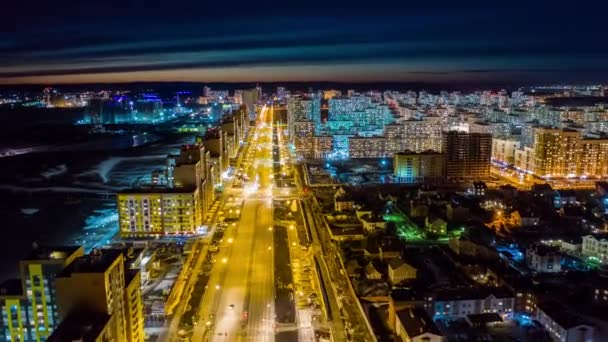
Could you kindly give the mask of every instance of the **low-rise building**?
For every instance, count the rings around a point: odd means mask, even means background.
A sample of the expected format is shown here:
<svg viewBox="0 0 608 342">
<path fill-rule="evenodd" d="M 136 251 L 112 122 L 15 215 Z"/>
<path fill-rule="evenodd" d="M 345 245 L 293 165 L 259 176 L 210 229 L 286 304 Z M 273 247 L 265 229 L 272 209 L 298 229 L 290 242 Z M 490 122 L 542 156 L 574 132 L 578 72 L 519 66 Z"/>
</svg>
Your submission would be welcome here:
<svg viewBox="0 0 608 342">
<path fill-rule="evenodd" d="M 531 270 L 541 273 L 556 273 L 561 272 L 561 264 L 562 256 L 557 247 L 538 244 L 533 244 L 526 252 L 526 263 Z"/>
<path fill-rule="evenodd" d="M 406 308 L 396 312 L 395 334 L 401 341 L 408 342 L 443 342 L 443 336 L 432 320 L 424 310 L 420 308 Z"/>
<path fill-rule="evenodd" d="M 554 303 L 540 303 L 537 309 L 536 319 L 545 329 L 554 341 L 561 342 L 590 342 L 595 341 L 594 334 L 594 327 L 587 323 L 578 316 L 571 313 L 561 305 Z"/>
<path fill-rule="evenodd" d="M 606 236 L 600 235 L 587 235 L 582 238 L 582 242 L 581 251 L 582 255 L 586 257 L 595 258 L 604 263 L 608 261 L 608 239 L 606 239 Z"/>
<path fill-rule="evenodd" d="M 371 211 L 364 211 L 356 210 L 356 216 L 363 226 L 364 230 L 368 233 L 372 232 L 379 229 L 384 229 L 386 225 L 386 221 L 384 220 L 382 216 L 378 215 Z"/>
<path fill-rule="evenodd" d="M 417 275 L 417 269 L 410 265 L 400 258 L 393 258 L 388 264 L 388 273 L 389 281 L 394 285 L 398 284 L 404 281 L 411 280 L 415 280 Z"/>
<path fill-rule="evenodd" d="M 369 280 L 380 280 L 382 277 L 382 273 L 378 271 L 371 261 L 366 265 L 364 272 L 365 271 L 366 278 Z"/>
<path fill-rule="evenodd" d="M 334 195 L 334 210 L 337 212 L 350 211 L 354 210 L 355 202 L 351 195 L 348 194 L 344 188 L 340 187 Z"/>
<path fill-rule="evenodd" d="M 425 306 L 435 320 L 440 319 L 448 320 L 463 319 L 468 315 L 472 314 L 487 313 L 497 313 L 506 318 L 511 317 L 514 311 L 514 306 L 515 302 L 513 294 L 502 288 L 484 288 L 473 288 L 449 290 L 440 290 L 430 295 L 426 299 Z"/>
<path fill-rule="evenodd" d="M 447 234 L 447 224 L 443 219 L 436 217 L 427 216 L 425 220 L 425 228 L 426 232 L 437 235 L 443 235 Z"/>
</svg>

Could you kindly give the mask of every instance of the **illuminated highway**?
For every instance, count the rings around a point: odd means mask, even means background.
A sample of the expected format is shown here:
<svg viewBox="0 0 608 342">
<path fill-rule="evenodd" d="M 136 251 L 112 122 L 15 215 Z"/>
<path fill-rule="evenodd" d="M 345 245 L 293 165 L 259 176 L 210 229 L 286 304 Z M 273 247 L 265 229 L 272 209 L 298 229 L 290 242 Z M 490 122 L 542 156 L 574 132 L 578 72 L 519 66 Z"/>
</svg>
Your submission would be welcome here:
<svg viewBox="0 0 608 342">
<path fill-rule="evenodd" d="M 272 171 L 271 113 L 268 109 L 262 108 L 260 118 L 254 130 L 250 135 L 249 147 L 243 161 L 243 170 L 249 177 L 243 188 L 229 188 L 224 196 L 241 196 L 244 200 L 240 218 L 234 225 L 229 224 L 225 232 L 223 241 L 219 247 L 208 285 L 200 306 L 199 318 L 190 341 L 274 341 L 274 316 L 273 256 Z"/>
</svg>

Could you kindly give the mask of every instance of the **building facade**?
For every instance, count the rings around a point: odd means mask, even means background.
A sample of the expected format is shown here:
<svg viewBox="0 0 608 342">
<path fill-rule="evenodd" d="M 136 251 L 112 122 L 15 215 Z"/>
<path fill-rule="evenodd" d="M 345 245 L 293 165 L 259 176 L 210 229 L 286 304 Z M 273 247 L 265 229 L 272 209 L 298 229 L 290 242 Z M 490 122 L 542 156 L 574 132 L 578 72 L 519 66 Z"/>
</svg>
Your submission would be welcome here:
<svg viewBox="0 0 608 342">
<path fill-rule="evenodd" d="M 59 315 L 57 305 L 55 278 L 62 270 L 74 260 L 84 254 L 83 248 L 74 246 L 63 247 L 41 246 L 36 245 L 30 254 L 19 262 L 20 279 L 9 279 L 0 286 L 0 306 L 2 310 L 2 315 L 0 323 L 1 337 L 6 341 L 38 342 L 45 341 L 59 323 Z"/>
<path fill-rule="evenodd" d="M 101 251 L 97 250 L 88 255 L 76 259 L 58 275 L 56 279 L 58 308 L 60 317 L 65 318 L 75 314 L 104 314 L 109 316 L 108 328 L 116 338 L 116 341 L 139 342 L 144 341 L 143 325 L 142 294 L 133 287 L 139 287 L 140 282 L 138 276 L 129 276 L 125 271 L 125 260 L 122 252 L 114 250 Z"/>
<path fill-rule="evenodd" d="M 454 179 L 468 179 L 477 180 L 489 177 L 490 171 L 492 144 L 492 137 L 490 134 L 470 133 L 451 131 L 444 133 L 442 143 L 442 150 L 446 157 L 446 177 L 451 180 Z"/>
<path fill-rule="evenodd" d="M 417 183 L 429 181 L 437 181 L 443 179 L 445 176 L 445 155 L 438 152 L 428 151 L 419 153 L 415 153 L 410 151 L 405 151 L 394 154 L 393 158 L 394 176 L 398 182 L 409 183 Z"/>
</svg>

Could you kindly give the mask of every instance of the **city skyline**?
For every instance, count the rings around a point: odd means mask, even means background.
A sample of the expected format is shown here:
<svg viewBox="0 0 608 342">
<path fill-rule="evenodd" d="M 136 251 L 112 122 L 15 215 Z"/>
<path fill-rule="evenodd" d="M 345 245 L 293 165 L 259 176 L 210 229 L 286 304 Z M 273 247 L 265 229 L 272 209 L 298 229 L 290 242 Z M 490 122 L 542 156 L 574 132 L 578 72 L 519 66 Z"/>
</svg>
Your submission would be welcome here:
<svg viewBox="0 0 608 342">
<path fill-rule="evenodd" d="M 329 4 L 312 1 L 305 4 L 274 4 L 267 2 L 200 3 L 177 6 L 157 1 L 148 2 L 146 7 L 111 3 L 83 5 L 67 0 L 57 4 L 39 4 L 25 9 L 25 4 L 13 4 L 1 17 L 0 36 L 4 42 L 0 47 L 0 84 L 110 83 L 143 81 L 240 82 L 302 81 L 470 83 L 598 82 L 607 78 L 608 71 L 602 63 L 608 56 L 608 49 L 596 43 L 602 40 L 601 16 L 607 5 L 589 1 L 590 6 L 570 6 L 564 1 L 497 4 L 476 1 L 460 4 L 444 1 L 415 5 L 385 0 L 370 7 L 364 3 L 335 1 Z"/>
</svg>

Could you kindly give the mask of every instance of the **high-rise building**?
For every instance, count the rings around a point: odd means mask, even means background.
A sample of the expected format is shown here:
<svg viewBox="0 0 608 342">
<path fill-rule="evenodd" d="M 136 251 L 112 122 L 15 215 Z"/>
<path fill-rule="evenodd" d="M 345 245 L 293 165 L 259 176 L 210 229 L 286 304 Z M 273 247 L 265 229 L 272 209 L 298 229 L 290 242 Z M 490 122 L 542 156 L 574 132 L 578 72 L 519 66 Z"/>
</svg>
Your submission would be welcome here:
<svg viewBox="0 0 608 342">
<path fill-rule="evenodd" d="M 2 310 L 2 315 L 0 319 L 1 340 L 8 341 L 36 342 L 45 341 L 59 323 L 59 315 L 57 307 L 55 280 L 56 276 L 68 265 L 74 260 L 84 254 L 83 248 L 75 246 L 39 246 L 35 244 L 30 254 L 19 262 L 20 279 L 9 279 L 0 285 L 0 306 Z"/>
<path fill-rule="evenodd" d="M 516 151 L 520 148 L 520 142 L 516 140 L 512 139 L 508 139 L 492 138 L 492 160 L 498 163 L 505 165 L 514 165 L 515 161 L 515 155 Z"/>
<path fill-rule="evenodd" d="M 284 101 L 287 97 L 288 93 L 285 87 L 277 87 L 276 94 L 278 100 L 280 101 Z"/>
<path fill-rule="evenodd" d="M 583 139 L 579 141 L 577 169 L 577 175 L 587 177 L 591 176 L 594 177 L 600 177 L 604 178 L 608 177 L 608 139 Z"/>
<path fill-rule="evenodd" d="M 409 183 L 432 182 L 442 180 L 445 176 L 445 156 L 439 152 L 432 151 L 428 151 L 420 153 L 416 153 L 411 151 L 403 151 L 395 154 L 393 158 L 394 176 L 398 182 Z"/>
<path fill-rule="evenodd" d="M 117 200 L 119 219 L 119 229 L 122 237 L 139 237 L 178 234 L 195 234 L 202 224 L 202 205 L 196 188 L 177 188 L 157 187 L 125 190 L 117 194 Z"/>
<path fill-rule="evenodd" d="M 581 132 L 576 130 L 548 128 L 536 128 L 534 137 L 535 174 L 541 177 L 564 177 L 576 175 L 577 171 L 578 144 L 581 138 Z"/>
<path fill-rule="evenodd" d="M 443 133 L 442 150 L 446 157 L 446 177 L 453 180 L 462 179 L 477 180 L 489 177 L 490 171 L 492 144 L 492 137 L 490 134 L 470 133 L 451 131 Z"/>
<path fill-rule="evenodd" d="M 333 98 L 336 97 L 340 97 L 342 93 L 341 92 L 341 91 L 333 89 L 329 89 L 331 90 L 324 90 L 323 93 L 323 98 L 324 100 L 328 100 Z"/>
<path fill-rule="evenodd" d="M 421 152 L 429 150 L 437 151 L 441 151 L 441 141 L 443 125 L 440 117 L 426 117 L 421 120 L 405 120 L 398 124 L 387 125 L 385 129 L 389 145 L 388 149 L 394 153 L 407 150 L 415 152 Z"/>
<path fill-rule="evenodd" d="M 193 234 L 198 231 L 205 219 L 209 208 L 214 199 L 214 193 L 212 177 L 220 165 L 214 165 L 209 151 L 201 144 L 183 146 L 179 156 L 169 156 L 168 161 L 168 173 L 169 187 L 144 187 L 122 191 L 117 194 L 117 203 L 119 215 L 119 228 L 122 236 L 151 236 L 169 234 Z"/>
<path fill-rule="evenodd" d="M 314 154 L 314 144 L 313 137 L 315 134 L 315 130 L 320 120 L 320 99 L 315 96 L 310 97 L 292 97 L 287 100 L 287 117 L 288 129 L 291 142 L 295 145 L 297 156 L 304 158 L 312 158 Z"/>
<path fill-rule="evenodd" d="M 242 104 L 246 105 L 248 113 L 248 118 L 250 121 L 255 120 L 257 107 L 258 103 L 260 99 L 260 91 L 256 88 L 252 89 L 244 90 L 241 91 Z"/>
<path fill-rule="evenodd" d="M 217 127 L 208 130 L 204 136 L 200 136 L 196 138 L 196 143 L 204 146 L 205 150 L 209 151 L 211 159 L 213 173 L 209 175 L 210 180 L 213 186 L 219 186 L 221 182 L 221 174 L 228 169 L 228 157 L 226 153 L 227 151 L 225 144 L 227 141 L 227 134 L 223 132 L 221 127 Z"/>
<path fill-rule="evenodd" d="M 139 288 L 140 284 L 139 271 L 125 271 L 125 259 L 123 253 L 117 250 L 95 250 L 90 255 L 78 257 L 60 273 L 56 279 L 58 309 L 60 317 L 64 319 L 77 315 L 87 316 L 92 315 L 109 316 L 105 329 L 114 341 L 139 342 L 144 340 L 142 300 Z M 53 334 L 58 336 L 75 327 L 62 324 Z"/>
</svg>

